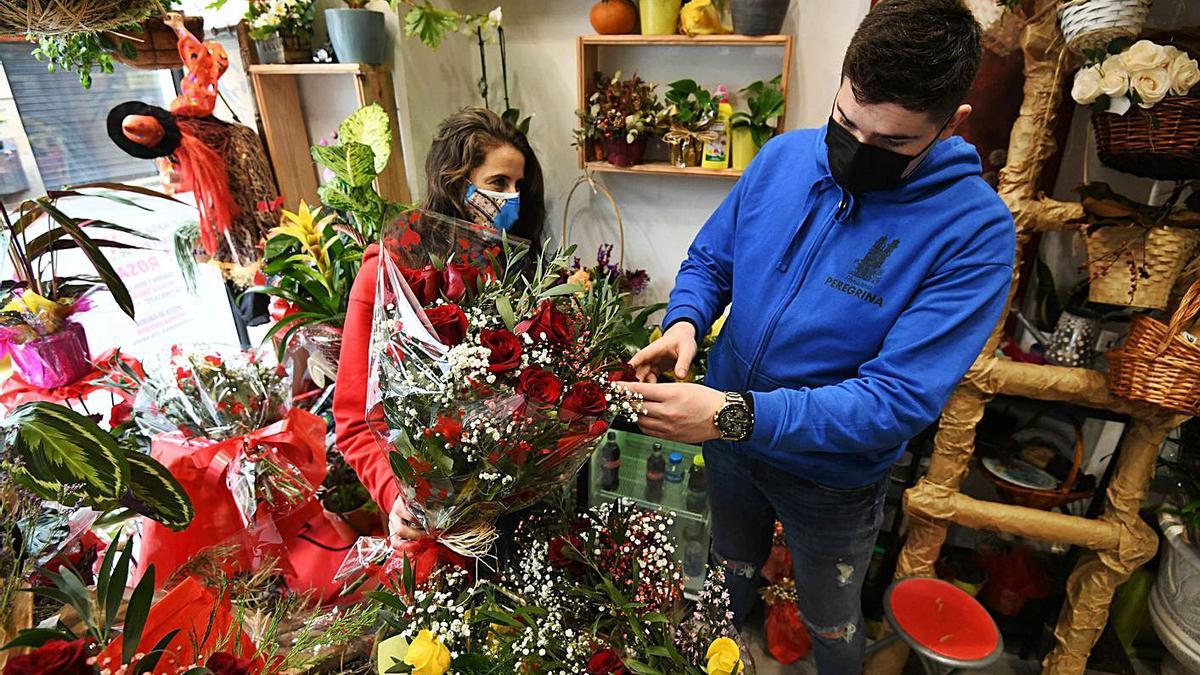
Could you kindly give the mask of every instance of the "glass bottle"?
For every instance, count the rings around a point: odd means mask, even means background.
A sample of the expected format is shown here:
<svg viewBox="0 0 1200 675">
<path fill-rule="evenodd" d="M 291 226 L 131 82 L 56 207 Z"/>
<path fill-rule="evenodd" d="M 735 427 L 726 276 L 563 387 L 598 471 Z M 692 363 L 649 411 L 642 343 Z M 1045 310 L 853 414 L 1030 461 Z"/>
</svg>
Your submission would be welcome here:
<svg viewBox="0 0 1200 675">
<path fill-rule="evenodd" d="M 692 456 L 692 465 L 688 472 L 687 489 L 685 501 L 686 509 L 692 513 L 703 514 L 707 506 L 707 483 L 704 458 L 702 454 Z"/>
<path fill-rule="evenodd" d="M 666 469 L 666 460 L 664 456 L 662 443 L 656 441 L 652 446 L 651 452 L 646 461 L 645 492 L 645 500 L 655 503 L 661 503 L 663 494 L 663 485 Z"/>
<path fill-rule="evenodd" d="M 619 487 L 619 470 L 621 462 L 621 451 L 616 439 L 616 433 L 609 431 L 607 441 L 601 450 L 601 460 L 599 474 L 599 488 L 608 491 L 617 491 Z"/>
</svg>

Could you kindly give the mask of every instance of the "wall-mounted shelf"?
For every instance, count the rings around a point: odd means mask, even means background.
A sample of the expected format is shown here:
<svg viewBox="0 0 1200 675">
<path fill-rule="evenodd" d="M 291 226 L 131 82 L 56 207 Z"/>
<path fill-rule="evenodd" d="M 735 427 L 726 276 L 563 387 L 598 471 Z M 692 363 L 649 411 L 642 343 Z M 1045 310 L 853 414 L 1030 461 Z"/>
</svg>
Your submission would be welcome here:
<svg viewBox="0 0 1200 675">
<path fill-rule="evenodd" d="M 635 174 L 668 175 L 682 175 L 712 178 L 727 178 L 736 179 L 742 175 L 743 170 L 727 169 L 720 170 L 706 169 L 698 167 L 686 167 L 682 168 L 665 162 L 654 162 L 625 167 L 615 166 L 605 161 L 590 161 L 585 164 L 586 169 L 593 172 L 601 172 Z"/>
<path fill-rule="evenodd" d="M 384 198 L 396 203 L 408 203 L 411 199 L 406 176 L 391 70 L 386 66 L 355 63 L 322 64 L 318 63 L 296 64 L 256 64 L 249 67 L 264 132 L 280 191 L 288 208 L 295 208 L 302 198 L 310 204 L 321 203 L 317 194 L 318 180 L 317 169 L 309 150 L 312 141 L 307 133 L 302 102 L 297 78 L 316 75 L 354 77 L 358 107 L 377 103 L 387 112 L 392 133 L 391 157 L 385 169 L 376 180 L 376 188 Z"/>
<path fill-rule="evenodd" d="M 586 109 L 588 99 L 591 95 L 592 76 L 598 69 L 600 49 L 614 47 L 691 47 L 700 48 L 723 47 L 775 48 L 781 51 L 781 88 L 786 102 L 793 55 L 794 37 L 790 35 L 747 36 L 743 35 L 718 35 L 690 37 L 685 35 L 634 35 L 586 35 L 577 37 L 577 110 Z M 602 172 L 673 176 L 694 176 L 735 179 L 743 173 L 737 169 L 708 170 L 697 167 L 679 168 L 664 162 L 655 162 L 627 167 L 617 167 L 602 161 L 588 161 L 593 149 L 590 141 L 579 149 L 578 168 Z M 781 115 L 777 127 L 779 132 L 785 131 L 785 120 Z"/>
</svg>

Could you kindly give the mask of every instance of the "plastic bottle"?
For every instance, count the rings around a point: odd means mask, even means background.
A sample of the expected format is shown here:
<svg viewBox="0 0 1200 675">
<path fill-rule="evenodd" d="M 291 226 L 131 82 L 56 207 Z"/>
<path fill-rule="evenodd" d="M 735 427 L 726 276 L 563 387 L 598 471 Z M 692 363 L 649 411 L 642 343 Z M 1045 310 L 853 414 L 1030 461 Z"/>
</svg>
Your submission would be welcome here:
<svg viewBox="0 0 1200 675">
<path fill-rule="evenodd" d="M 661 503 L 663 494 L 663 485 L 666 469 L 666 460 L 663 454 L 663 447 L 661 443 L 654 442 L 651 452 L 646 461 L 645 494 L 645 499 L 650 502 Z"/>
<path fill-rule="evenodd" d="M 601 461 L 599 475 L 599 485 L 601 489 L 609 491 L 617 491 L 619 484 L 619 473 L 621 452 L 614 432 L 609 432 L 606 443 L 601 450 Z"/>
<path fill-rule="evenodd" d="M 682 486 L 684 478 L 684 471 L 682 466 L 683 458 L 683 454 L 678 452 L 672 452 L 668 457 L 668 464 L 665 478 L 666 482 Z"/>
<path fill-rule="evenodd" d="M 706 142 L 704 146 L 701 166 L 705 169 L 718 170 L 727 169 L 729 165 L 729 130 L 730 122 L 733 112 L 728 90 L 724 85 L 719 85 L 714 92 L 719 99 L 718 114 L 717 120 L 710 126 L 709 131 L 716 136 L 712 141 Z"/>
<path fill-rule="evenodd" d="M 698 514 L 703 514 L 707 506 L 707 484 L 704 457 L 700 454 L 692 456 L 692 465 L 688 472 L 687 490 L 685 504 L 688 511 Z"/>
</svg>

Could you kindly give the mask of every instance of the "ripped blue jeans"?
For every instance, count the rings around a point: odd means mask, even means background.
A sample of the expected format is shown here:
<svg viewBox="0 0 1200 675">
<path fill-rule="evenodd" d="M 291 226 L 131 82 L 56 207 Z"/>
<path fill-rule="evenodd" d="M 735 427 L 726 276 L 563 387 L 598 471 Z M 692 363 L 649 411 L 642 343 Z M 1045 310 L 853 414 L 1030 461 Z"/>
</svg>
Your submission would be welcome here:
<svg viewBox="0 0 1200 675">
<path fill-rule="evenodd" d="M 770 554 L 775 519 L 782 521 L 793 560 L 799 608 L 813 639 L 813 654 L 820 675 L 859 675 L 862 671 L 865 638 L 860 594 L 882 518 L 888 478 L 861 488 L 845 490 L 826 486 L 789 473 L 747 455 L 726 442 L 711 442 L 704 446 L 712 521 L 712 563 L 724 566 L 735 623 L 739 629 L 753 605 L 761 582 L 760 571 Z"/>
</svg>

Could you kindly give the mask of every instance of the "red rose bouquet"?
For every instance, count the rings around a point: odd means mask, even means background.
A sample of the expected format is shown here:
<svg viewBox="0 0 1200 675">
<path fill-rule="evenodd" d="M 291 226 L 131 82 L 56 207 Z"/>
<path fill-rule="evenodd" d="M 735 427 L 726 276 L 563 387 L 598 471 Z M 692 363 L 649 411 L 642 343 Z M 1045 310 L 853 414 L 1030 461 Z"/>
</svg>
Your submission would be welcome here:
<svg viewBox="0 0 1200 675">
<path fill-rule="evenodd" d="M 583 464 L 614 414 L 635 412 L 636 401 L 613 383 L 628 372 L 622 367 L 623 294 L 616 281 L 602 277 L 587 287 L 563 282 L 574 250 L 538 261 L 526 245 L 479 226 L 416 210 L 386 230 L 379 269 L 372 343 L 367 419 L 389 452 L 405 504 L 432 539 L 413 546 L 428 548 L 433 541 L 467 557 L 486 553 L 494 537 L 493 520 L 503 513 L 526 506 L 564 485 Z"/>
</svg>

